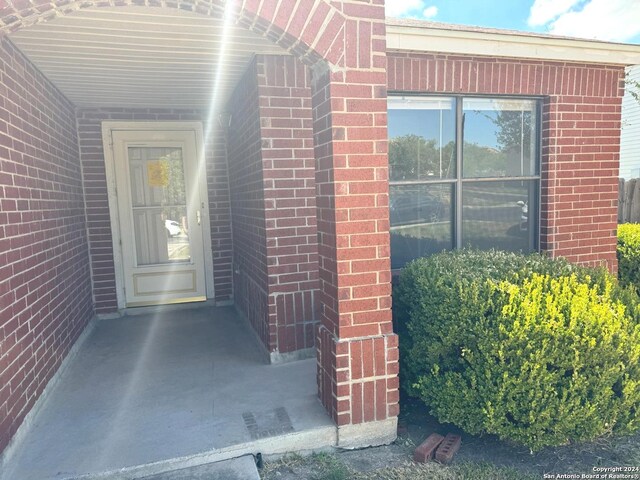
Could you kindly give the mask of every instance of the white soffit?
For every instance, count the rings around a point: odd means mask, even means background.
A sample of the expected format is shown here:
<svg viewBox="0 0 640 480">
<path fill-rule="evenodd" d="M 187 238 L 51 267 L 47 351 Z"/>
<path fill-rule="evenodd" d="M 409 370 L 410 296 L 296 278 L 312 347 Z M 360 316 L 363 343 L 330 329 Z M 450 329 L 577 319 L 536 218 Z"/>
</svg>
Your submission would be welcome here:
<svg viewBox="0 0 640 480">
<path fill-rule="evenodd" d="M 225 56 L 219 58 L 223 36 L 223 19 L 202 16 L 176 9 L 126 7 L 82 9 L 74 13 L 23 29 L 8 37 L 77 107 L 208 108 L 214 88 L 216 72 L 221 71 L 220 92 L 222 102 L 233 92 L 254 54 L 287 54 L 284 50 L 265 39 L 241 27 L 230 26 Z"/>
<path fill-rule="evenodd" d="M 631 65 L 640 64 L 640 46 L 636 45 L 587 40 L 540 34 L 454 25 L 422 21 L 388 18 L 386 27 L 388 51 L 410 51 L 426 53 L 439 53 L 505 57 L 615 65 Z"/>
</svg>

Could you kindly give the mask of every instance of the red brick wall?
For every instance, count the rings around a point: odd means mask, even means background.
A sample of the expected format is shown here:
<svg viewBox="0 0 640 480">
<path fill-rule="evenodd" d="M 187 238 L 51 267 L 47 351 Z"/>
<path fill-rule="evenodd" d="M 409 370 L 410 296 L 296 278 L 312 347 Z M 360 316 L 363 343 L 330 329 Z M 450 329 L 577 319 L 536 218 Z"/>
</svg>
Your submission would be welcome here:
<svg viewBox="0 0 640 480">
<path fill-rule="evenodd" d="M 317 316 L 315 311 L 318 288 L 317 230 L 316 221 L 315 163 L 313 143 L 310 78 L 308 69 L 293 57 L 277 56 L 257 56 L 259 106 L 262 146 L 261 151 L 263 168 L 268 266 L 269 300 L 270 350 L 285 353 L 314 346 L 314 329 Z"/>
<path fill-rule="evenodd" d="M 310 78 L 307 68 L 292 57 L 258 55 L 251 65 L 228 105 L 228 110 L 233 112 L 232 124 L 229 130 L 229 164 L 232 199 L 236 305 L 248 318 L 269 351 L 284 353 L 312 347 L 314 343 L 315 309 L 318 286 L 317 240 L 315 190 L 315 166 L 311 112 Z"/>
<path fill-rule="evenodd" d="M 325 73 L 314 78 L 313 105 L 318 213 L 320 298 L 322 323 L 317 331 L 318 365 L 318 388 L 321 401 L 339 426 L 387 419 L 397 416 L 399 410 L 398 381 L 398 340 L 391 328 L 391 285 L 389 235 L 387 107 L 386 71 L 373 72 Z M 376 65 L 387 63 L 383 57 L 376 57 Z"/>
<path fill-rule="evenodd" d="M 542 174 L 541 243 L 542 249 L 577 263 L 606 265 L 613 270 L 617 269 L 616 250 L 619 150 L 624 71 L 622 67 L 527 60 L 438 55 L 403 54 L 393 52 L 388 57 L 389 90 L 407 92 L 536 95 L 544 96 L 542 127 Z"/>
<path fill-rule="evenodd" d="M 267 252 L 265 218 L 265 205 L 261 151 L 260 120 L 258 113 L 258 103 L 257 67 L 255 58 L 239 83 L 227 107 L 232 114 L 227 140 L 233 239 L 234 298 L 237 307 L 248 319 L 266 347 L 270 345 L 270 332 L 267 320 L 268 306 Z"/>
<path fill-rule="evenodd" d="M 330 44 L 329 50 L 343 57 L 324 70 L 319 64 L 313 69 L 312 98 L 316 166 L 317 211 L 320 293 L 320 325 L 317 331 L 319 397 L 339 427 L 338 442 L 347 444 L 348 428 L 340 427 L 377 420 L 389 420 L 380 426 L 389 441 L 395 437 L 395 418 L 398 412 L 397 340 L 391 326 L 388 177 L 387 90 L 385 19 L 384 2 L 375 0 L 363 2 L 347 0 L 335 3 L 347 17 L 334 27 L 344 34 L 333 43 L 324 40 L 330 38 L 333 21 L 321 26 L 310 23 L 312 32 L 321 31 L 320 45 Z M 373 344 L 385 346 L 377 358 L 384 368 L 368 369 L 356 376 L 356 364 L 372 365 L 375 361 Z M 375 415 L 366 409 L 375 404 Z"/>
<path fill-rule="evenodd" d="M 117 310 L 115 274 L 103 146 L 101 121 L 204 121 L 206 113 L 199 110 L 144 109 L 102 109 L 82 109 L 77 112 L 78 132 L 85 187 L 88 229 L 95 304 L 97 313 L 105 313 Z M 232 297 L 231 263 L 231 234 L 227 169 L 224 138 L 216 122 L 208 135 L 205 127 L 207 177 L 214 274 L 214 291 L 216 301 L 226 301 Z"/>
<path fill-rule="evenodd" d="M 74 109 L 70 102 L 31 64 L 7 40 L 0 40 L 0 384 L 0 452 L 5 447 L 93 314 L 82 183 Z"/>
</svg>

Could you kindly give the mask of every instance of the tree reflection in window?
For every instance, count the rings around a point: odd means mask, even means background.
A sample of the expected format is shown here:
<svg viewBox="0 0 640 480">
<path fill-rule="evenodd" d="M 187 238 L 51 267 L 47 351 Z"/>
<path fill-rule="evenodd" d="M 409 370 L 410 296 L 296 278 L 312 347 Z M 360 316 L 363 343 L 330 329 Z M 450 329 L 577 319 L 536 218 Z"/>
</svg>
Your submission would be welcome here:
<svg viewBox="0 0 640 480">
<path fill-rule="evenodd" d="M 399 268 L 412 259 L 446 249 L 467 246 L 524 251 L 531 251 L 537 248 L 539 169 L 537 138 L 539 130 L 538 100 L 529 99 L 465 97 L 460 96 L 444 97 L 390 97 L 388 112 L 389 141 L 391 253 L 392 268 Z"/>
</svg>

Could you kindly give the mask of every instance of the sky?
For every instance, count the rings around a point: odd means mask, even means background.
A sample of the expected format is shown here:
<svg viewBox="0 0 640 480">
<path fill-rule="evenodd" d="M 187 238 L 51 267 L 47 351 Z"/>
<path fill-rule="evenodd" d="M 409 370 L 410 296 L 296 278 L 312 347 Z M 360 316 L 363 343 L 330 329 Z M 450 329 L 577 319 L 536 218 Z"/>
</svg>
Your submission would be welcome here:
<svg viewBox="0 0 640 480">
<path fill-rule="evenodd" d="M 640 0 L 386 0 L 386 12 L 388 16 L 411 18 L 443 22 L 535 32 L 624 43 L 640 44 Z"/>
<path fill-rule="evenodd" d="M 443 110 L 442 124 L 440 120 L 440 110 L 409 110 L 390 108 L 388 112 L 389 118 L 389 138 L 395 138 L 410 134 L 422 136 L 429 140 L 434 140 L 437 146 L 443 146 L 450 142 L 455 140 L 455 116 L 453 110 Z M 465 110 L 464 125 L 464 141 L 494 148 L 499 147 L 496 135 L 496 127 L 491 118 L 495 119 L 496 112 L 488 110 L 479 111 L 473 110 Z M 440 134 L 442 137 L 440 142 Z"/>
</svg>

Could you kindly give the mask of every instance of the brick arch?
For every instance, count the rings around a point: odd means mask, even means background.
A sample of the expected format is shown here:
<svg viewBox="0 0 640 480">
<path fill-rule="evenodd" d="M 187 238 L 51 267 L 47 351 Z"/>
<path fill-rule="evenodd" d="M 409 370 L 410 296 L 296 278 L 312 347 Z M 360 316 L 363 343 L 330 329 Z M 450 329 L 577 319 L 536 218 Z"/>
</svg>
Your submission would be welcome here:
<svg viewBox="0 0 640 480">
<path fill-rule="evenodd" d="M 278 0 L 268 0 L 261 2 L 254 0 L 232 0 L 232 16 L 236 23 L 280 46 L 297 57 L 305 64 L 312 65 L 324 60 L 331 66 L 341 66 L 344 60 L 346 17 L 327 0 L 300 1 L 291 8 L 290 2 L 281 2 L 278 8 Z M 13 0 L 0 10 L 0 36 L 86 8 L 107 7 L 150 7 L 171 8 L 200 14 L 206 16 L 223 17 L 225 8 L 225 0 L 41 0 Z"/>
</svg>

